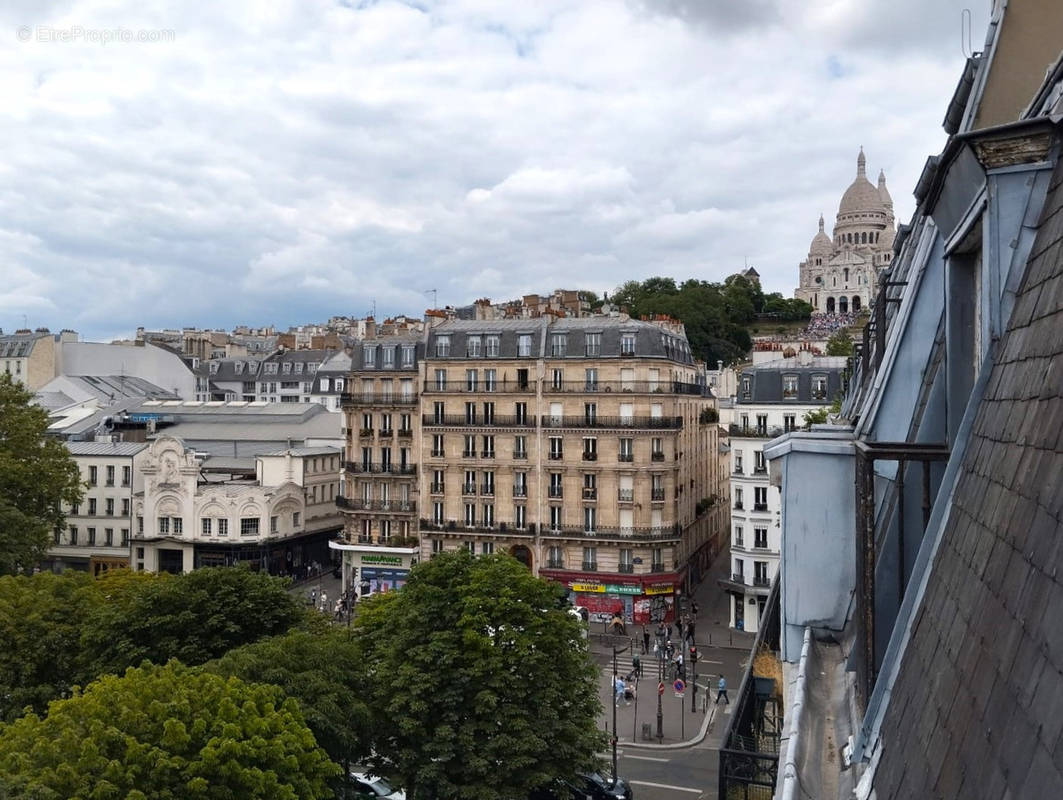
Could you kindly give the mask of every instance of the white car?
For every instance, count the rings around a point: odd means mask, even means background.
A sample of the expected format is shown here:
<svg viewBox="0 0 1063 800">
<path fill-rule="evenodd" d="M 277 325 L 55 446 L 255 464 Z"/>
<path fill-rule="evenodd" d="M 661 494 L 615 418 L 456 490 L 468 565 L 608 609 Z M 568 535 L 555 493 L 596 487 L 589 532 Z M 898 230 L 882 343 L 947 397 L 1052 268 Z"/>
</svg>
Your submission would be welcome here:
<svg viewBox="0 0 1063 800">
<path fill-rule="evenodd" d="M 369 793 L 371 797 L 380 798 L 384 800 L 406 800 L 406 793 L 401 789 L 394 788 L 382 778 L 367 773 L 351 772 L 350 776 L 357 789 Z"/>
</svg>

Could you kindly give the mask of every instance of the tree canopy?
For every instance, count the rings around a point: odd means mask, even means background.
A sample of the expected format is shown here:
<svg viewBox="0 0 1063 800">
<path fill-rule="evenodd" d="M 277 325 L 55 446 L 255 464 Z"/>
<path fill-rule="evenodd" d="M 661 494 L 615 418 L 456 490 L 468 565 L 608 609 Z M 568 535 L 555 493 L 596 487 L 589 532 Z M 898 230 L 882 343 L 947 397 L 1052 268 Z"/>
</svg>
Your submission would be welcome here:
<svg viewBox="0 0 1063 800">
<path fill-rule="evenodd" d="M 439 797 L 490 800 L 526 796 L 531 789 L 591 765 L 605 740 L 595 723 L 600 709 L 595 668 L 577 622 L 562 607 L 562 588 L 532 576 L 520 563 L 506 555 L 475 557 L 461 551 L 441 554 L 413 569 L 403 591 L 374 596 L 362 605 L 355 629 L 370 678 L 368 701 L 378 735 L 369 762 L 376 772 L 398 779 L 412 798 Z"/>
<path fill-rule="evenodd" d="M 368 755 L 371 732 L 368 708 L 362 697 L 366 680 L 359 645 L 344 630 L 324 625 L 319 631 L 298 630 L 234 649 L 222 657 L 205 665 L 203 669 L 225 676 L 235 676 L 245 681 L 277 685 L 298 702 L 308 725 L 319 743 L 334 761 L 341 764 L 353 763 Z"/>
<path fill-rule="evenodd" d="M 730 363 L 741 359 L 751 347 L 749 327 L 759 315 L 770 314 L 773 318 L 787 320 L 808 318 L 812 310 L 810 305 L 802 301 L 786 299 L 779 293 L 764 295 L 759 284 L 740 275 L 732 275 L 721 284 L 691 279 L 679 285 L 671 278 L 656 277 L 641 281 L 629 281 L 618 288 L 611 297 L 611 302 L 626 308 L 633 317 L 666 314 L 683 322 L 694 355 L 712 365 L 721 360 Z"/>
<path fill-rule="evenodd" d="M 5 797 L 48 800 L 114 798 L 133 800 L 224 799 L 250 797 L 277 800 L 330 797 L 327 781 L 339 772 L 308 730 L 297 704 L 275 687 L 245 683 L 173 664 L 128 669 L 123 676 L 105 676 L 71 699 L 53 702 L 45 719 L 32 713 L 0 729 L 0 794 Z"/>
<path fill-rule="evenodd" d="M 77 504 L 82 498 L 80 475 L 76 464 L 60 441 L 47 436 L 48 416 L 44 409 L 32 404 L 33 395 L 6 373 L 0 375 L 0 575 L 14 573 L 20 568 L 28 570 L 43 558 L 51 542 L 52 531 L 66 524 L 60 503 Z"/>
<path fill-rule="evenodd" d="M 842 329 L 837 331 L 829 337 L 826 347 L 826 354 L 829 356 L 850 356 L 854 353 L 854 348 L 852 339 L 846 330 Z"/>
</svg>

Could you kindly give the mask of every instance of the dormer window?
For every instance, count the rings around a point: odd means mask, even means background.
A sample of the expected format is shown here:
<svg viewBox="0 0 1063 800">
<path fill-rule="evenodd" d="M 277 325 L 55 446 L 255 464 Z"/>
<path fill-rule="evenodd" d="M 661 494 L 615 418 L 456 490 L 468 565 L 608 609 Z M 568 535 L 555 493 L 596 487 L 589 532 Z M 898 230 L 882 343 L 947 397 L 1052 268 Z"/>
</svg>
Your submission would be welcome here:
<svg viewBox="0 0 1063 800">
<path fill-rule="evenodd" d="M 565 357 L 567 350 L 567 338 L 566 334 L 551 334 L 551 357 Z"/>
<path fill-rule="evenodd" d="M 466 340 L 466 357 L 481 357 L 481 337 L 477 335 L 478 336 L 468 336 Z"/>
<path fill-rule="evenodd" d="M 382 361 L 382 368 L 389 369 L 394 367 L 395 355 L 395 347 L 384 347 L 381 349 Z"/>
<path fill-rule="evenodd" d="M 742 398 L 745 400 L 751 400 L 751 379 L 748 377 L 743 377 L 741 385 Z"/>
<path fill-rule="evenodd" d="M 316 373 L 317 369 L 318 369 L 318 365 L 314 363 L 307 364 L 307 371 L 310 373 Z"/>
<path fill-rule="evenodd" d="M 238 361 L 234 363 L 234 372 L 238 375 L 243 373 L 244 366 L 244 362 Z"/>
<path fill-rule="evenodd" d="M 326 392 L 330 391 L 330 384 L 331 382 L 329 378 L 325 377 L 320 380 L 320 387 L 321 391 Z"/>
<path fill-rule="evenodd" d="M 783 375 L 783 388 L 782 393 L 783 399 L 797 399 L 798 395 L 798 375 Z"/>
<path fill-rule="evenodd" d="M 304 367 L 304 362 L 296 362 L 294 370 L 296 374 L 302 374 Z"/>
<path fill-rule="evenodd" d="M 499 347 L 500 337 L 497 335 L 489 335 L 485 337 L 485 356 L 491 358 L 499 356 Z"/>
<path fill-rule="evenodd" d="M 209 365 L 209 373 L 213 375 L 213 374 L 217 374 L 219 365 L 217 362 L 211 362 Z"/>
<path fill-rule="evenodd" d="M 449 357 L 450 351 L 450 335 L 437 335 L 435 343 L 435 353 L 436 357 Z"/>
<path fill-rule="evenodd" d="M 253 361 L 247 363 L 247 369 L 249 373 L 253 374 L 257 373 L 258 367 L 258 362 Z"/>
<path fill-rule="evenodd" d="M 292 370 L 292 362 L 284 362 L 282 369 L 282 374 L 290 374 Z"/>
<path fill-rule="evenodd" d="M 402 345 L 402 367 L 409 367 L 414 365 L 415 347 L 412 345 Z"/>
<path fill-rule="evenodd" d="M 812 397 L 815 399 L 825 399 L 827 394 L 827 375 L 812 375 Z"/>
<path fill-rule="evenodd" d="M 621 338 L 621 356 L 627 356 L 634 355 L 635 351 L 636 333 L 622 333 Z"/>
<path fill-rule="evenodd" d="M 376 363 L 376 346 L 366 346 L 363 351 L 363 365 L 368 368 L 370 367 L 374 367 Z"/>
</svg>

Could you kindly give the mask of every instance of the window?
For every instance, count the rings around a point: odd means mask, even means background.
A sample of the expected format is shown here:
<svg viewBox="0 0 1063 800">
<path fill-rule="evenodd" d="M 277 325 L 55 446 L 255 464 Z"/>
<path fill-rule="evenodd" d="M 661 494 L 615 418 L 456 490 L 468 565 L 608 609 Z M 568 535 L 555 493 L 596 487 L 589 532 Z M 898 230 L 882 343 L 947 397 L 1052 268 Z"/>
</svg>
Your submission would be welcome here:
<svg viewBox="0 0 1063 800">
<path fill-rule="evenodd" d="M 621 462 L 633 462 L 633 439 L 629 438 L 619 438 L 619 447 L 618 460 Z"/>
<path fill-rule="evenodd" d="M 203 518 L 201 521 L 202 531 L 202 535 L 207 536 L 212 536 L 212 526 L 213 520 L 210 518 Z"/>
<path fill-rule="evenodd" d="M 362 413 L 362 423 L 361 430 L 367 433 L 371 433 L 374 427 L 373 422 L 373 415 L 370 413 Z"/>
<path fill-rule="evenodd" d="M 744 507 L 743 502 L 743 491 L 741 487 L 734 487 L 734 508 L 737 510 L 743 510 Z"/>
<path fill-rule="evenodd" d="M 526 529 L 527 526 L 526 521 L 526 507 L 523 505 L 514 505 L 514 527 L 519 530 Z"/>
<path fill-rule="evenodd" d="M 621 356 L 631 356 L 635 354 L 636 333 L 623 333 L 621 336 Z"/>
<path fill-rule="evenodd" d="M 475 527 L 476 523 L 476 506 L 472 503 L 466 503 L 464 506 L 464 523 L 466 527 Z"/>
<path fill-rule="evenodd" d="M 548 551 L 548 568 L 560 569 L 564 567 L 563 550 L 562 546 L 552 545 Z"/>
<path fill-rule="evenodd" d="M 389 433 L 392 429 L 392 415 L 389 413 L 383 413 L 381 416 L 381 433 Z"/>
<path fill-rule="evenodd" d="M 470 494 L 474 495 L 476 492 L 476 472 L 473 470 L 465 470 L 465 477 L 462 490 L 464 494 Z"/>
<path fill-rule="evenodd" d="M 129 498 L 123 498 L 122 503 L 122 516 L 127 518 L 130 514 L 130 502 Z"/>
<path fill-rule="evenodd" d="M 754 561 L 754 584 L 757 585 L 765 586 L 769 585 L 769 581 L 767 569 L 767 562 L 761 561 Z"/>
<path fill-rule="evenodd" d="M 494 542 L 489 541 L 481 542 L 481 555 L 489 555 L 494 553 Z"/>
<path fill-rule="evenodd" d="M 240 521 L 240 536 L 257 536 L 259 533 L 259 525 L 260 521 L 258 517 L 243 517 Z"/>
<path fill-rule="evenodd" d="M 558 472 L 551 472 L 549 479 L 549 488 L 548 493 L 550 498 L 560 498 L 563 496 L 562 481 L 562 474 Z"/>
<path fill-rule="evenodd" d="M 754 511 L 766 511 L 768 507 L 767 504 L 767 487 L 755 487 L 754 492 Z"/>
<path fill-rule="evenodd" d="M 593 546 L 583 547 L 583 559 L 582 568 L 586 571 L 597 571 L 597 556 L 596 547 Z"/>
<path fill-rule="evenodd" d="M 482 458 L 495 458 L 495 439 L 494 435 L 484 435 L 482 437 L 483 449 L 481 453 Z"/>
<path fill-rule="evenodd" d="M 590 357 L 596 357 L 600 356 L 600 349 L 601 333 L 587 333 L 585 340 L 585 356 Z"/>
<path fill-rule="evenodd" d="M 270 533 L 275 535 L 278 531 L 278 527 L 279 523 L 278 516 L 274 515 L 270 515 Z"/>
<path fill-rule="evenodd" d="M 526 435 L 519 435 L 514 437 L 514 447 L 513 458 L 518 459 L 526 459 L 527 457 Z"/>
<path fill-rule="evenodd" d="M 593 437 L 585 437 L 583 440 L 583 460 L 588 461 L 597 461 L 597 439 Z"/>
<path fill-rule="evenodd" d="M 527 472 L 514 472 L 514 482 L 513 497 L 527 497 Z"/>
<path fill-rule="evenodd" d="M 812 397 L 815 399 L 825 399 L 827 394 L 827 375 L 812 375 Z"/>
<path fill-rule="evenodd" d="M 584 403 L 585 411 L 584 415 L 585 419 L 585 423 L 589 426 L 592 426 L 596 424 L 597 414 L 597 403 Z"/>
<path fill-rule="evenodd" d="M 442 553 L 444 550 L 444 544 L 443 540 L 439 539 L 435 539 L 431 541 L 432 549 L 432 554 L 434 555 Z"/>
<path fill-rule="evenodd" d="M 179 517 L 173 517 L 172 520 L 173 533 L 176 535 L 183 535 L 183 518 Z"/>
<path fill-rule="evenodd" d="M 783 375 L 783 399 L 796 399 L 798 396 L 798 375 Z"/>
<path fill-rule="evenodd" d="M 757 433 L 762 436 L 767 434 L 767 414 L 757 414 L 756 419 Z"/>
<path fill-rule="evenodd" d="M 433 523 L 436 525 L 442 525 L 444 522 L 444 516 L 443 503 L 438 501 L 433 503 Z"/>
<path fill-rule="evenodd" d="M 485 355 L 490 358 L 499 356 L 499 345 L 500 337 L 497 335 L 487 335 L 485 338 Z"/>
<path fill-rule="evenodd" d="M 761 451 L 757 451 L 754 453 L 755 459 L 754 474 L 764 474 L 766 471 L 766 464 L 763 452 Z"/>
<path fill-rule="evenodd" d="M 447 371 L 444 369 L 435 369 L 435 387 L 436 391 L 446 391 L 447 385 Z"/>
<path fill-rule="evenodd" d="M 473 392 L 477 391 L 478 379 L 478 371 L 474 369 L 466 370 L 466 378 L 465 385 L 466 391 Z"/>
<path fill-rule="evenodd" d="M 294 370 L 296 374 L 302 374 L 304 367 L 304 362 L 296 362 Z"/>
<path fill-rule="evenodd" d="M 122 486 L 126 487 L 130 486 L 131 482 L 131 466 L 123 466 L 122 471 Z"/>
<path fill-rule="evenodd" d="M 518 357 L 530 357 L 532 354 L 532 338 L 531 334 L 518 334 Z"/>
<path fill-rule="evenodd" d="M 584 514 L 584 532 L 596 532 L 596 506 L 585 506 L 583 510 Z"/>
<path fill-rule="evenodd" d="M 96 529 L 93 527 L 87 527 L 87 545 L 92 546 L 96 545 Z"/>
<path fill-rule="evenodd" d="M 482 506 L 482 523 L 484 528 L 493 528 L 495 523 L 494 510 L 494 504 L 486 504 Z"/>
<path fill-rule="evenodd" d="M 444 456 L 444 436 L 441 434 L 433 434 L 432 443 L 433 441 L 431 455 L 434 457 L 440 457 Z"/>
<path fill-rule="evenodd" d="M 552 370 L 551 381 L 551 388 L 558 391 L 563 389 L 564 377 L 563 369 L 558 369 L 556 368 Z"/>
<path fill-rule="evenodd" d="M 734 453 L 734 474 L 740 475 L 744 473 L 743 464 L 743 455 L 742 451 L 736 450 Z"/>
<path fill-rule="evenodd" d="M 129 542 L 129 528 L 122 528 L 120 532 L 121 535 L 120 546 L 124 547 L 128 546 Z"/>
<path fill-rule="evenodd" d="M 527 402 L 517 402 L 515 405 L 515 420 L 517 424 L 527 424 Z"/>
<path fill-rule="evenodd" d="M 560 506 L 550 506 L 550 530 L 556 532 L 561 530 L 562 524 L 562 510 Z"/>
<path fill-rule="evenodd" d="M 69 540 L 71 545 L 78 545 L 78 530 L 77 526 L 70 525 L 69 528 Z"/>
<path fill-rule="evenodd" d="M 170 518 L 166 517 L 160 517 L 158 520 L 158 529 L 160 534 L 170 534 Z"/>
<path fill-rule="evenodd" d="M 796 430 L 796 415 L 792 414 L 787 414 L 783 416 L 784 428 L 784 432 L 790 432 Z"/>
<path fill-rule="evenodd" d="M 741 548 L 744 548 L 744 533 L 742 525 L 736 525 L 734 528 L 734 546 Z"/>
<path fill-rule="evenodd" d="M 115 478 L 115 467 L 112 465 L 107 465 L 105 469 L 106 469 L 106 486 L 114 486 Z"/>
<path fill-rule="evenodd" d="M 561 460 L 563 457 L 563 441 L 562 437 L 549 437 L 549 444 L 550 446 L 549 455 L 550 460 Z"/>
<path fill-rule="evenodd" d="M 465 424 L 476 424 L 477 420 L 477 407 L 475 402 L 465 402 Z M 442 403 L 436 403 L 436 410 L 439 411 L 443 405 Z M 437 421 L 440 421 L 441 414 L 437 416 Z"/>
<path fill-rule="evenodd" d="M 652 552 L 651 570 L 656 572 L 663 571 L 663 548 L 655 547 Z"/>
<path fill-rule="evenodd" d="M 741 383 L 741 389 L 742 399 L 747 400 L 751 399 L 751 378 L 743 376 Z"/>
<path fill-rule="evenodd" d="M 381 349 L 382 359 L 382 367 L 386 369 L 390 369 L 394 367 L 395 359 L 395 347 L 384 347 Z"/>
<path fill-rule="evenodd" d="M 466 357 L 481 357 L 481 345 L 482 341 L 480 336 L 473 336 L 469 335 L 466 340 Z"/>
<path fill-rule="evenodd" d="M 414 362 L 415 346 L 413 345 L 402 345 L 402 366 L 407 367 L 412 366 Z"/>
<path fill-rule="evenodd" d="M 435 353 L 436 357 L 449 357 L 450 353 L 450 339 L 449 335 L 437 335 L 435 343 Z"/>
<path fill-rule="evenodd" d="M 628 548 L 621 548 L 619 552 L 619 571 L 622 573 L 630 573 L 634 571 L 633 556 L 633 551 Z"/>
<path fill-rule="evenodd" d="M 767 528 L 754 528 L 754 547 L 760 549 L 767 549 Z"/>
<path fill-rule="evenodd" d="M 90 466 L 88 472 L 89 473 L 88 482 L 90 486 L 96 486 L 98 483 L 98 467 L 94 466 Z"/>
<path fill-rule="evenodd" d="M 556 333 L 551 335 L 551 340 L 550 353 L 551 357 L 565 357 L 567 349 L 567 335 L 562 333 Z"/>
<path fill-rule="evenodd" d="M 634 477 L 629 474 L 623 474 L 619 476 L 618 500 L 622 502 L 632 502 L 634 499 Z"/>
<path fill-rule="evenodd" d="M 463 457 L 467 458 L 471 458 L 475 457 L 476 451 L 476 437 L 472 434 L 464 434 L 464 440 Z"/>
<path fill-rule="evenodd" d="M 589 369 L 585 369 L 585 391 L 598 391 L 598 370 L 594 368 Z"/>
<path fill-rule="evenodd" d="M 445 419 L 445 403 L 441 401 L 433 401 L 433 421 L 437 424 L 443 424 Z"/>
</svg>

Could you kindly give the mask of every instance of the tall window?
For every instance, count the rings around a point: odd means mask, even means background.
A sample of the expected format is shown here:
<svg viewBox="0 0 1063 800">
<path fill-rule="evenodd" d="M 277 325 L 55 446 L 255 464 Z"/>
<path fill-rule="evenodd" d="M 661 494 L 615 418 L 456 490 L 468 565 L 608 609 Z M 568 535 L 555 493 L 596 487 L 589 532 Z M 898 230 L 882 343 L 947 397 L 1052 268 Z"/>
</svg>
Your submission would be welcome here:
<svg viewBox="0 0 1063 800">
<path fill-rule="evenodd" d="M 245 517 L 240 519 L 240 536 L 257 536 L 259 533 L 259 527 L 260 521 L 258 517 Z"/>
<path fill-rule="evenodd" d="M 497 370 L 492 368 L 484 370 L 484 391 L 491 392 L 497 391 Z"/>
<path fill-rule="evenodd" d="M 598 391 L 598 370 L 595 368 L 585 369 L 585 391 Z"/>
<path fill-rule="evenodd" d="M 548 568 L 560 569 L 564 567 L 563 548 L 557 545 L 551 545 L 548 551 Z"/>
<path fill-rule="evenodd" d="M 402 366 L 407 367 L 412 366 L 414 362 L 415 346 L 413 345 L 402 345 Z"/>
<path fill-rule="evenodd" d="M 755 528 L 754 531 L 755 538 L 754 545 L 755 548 L 764 549 L 768 548 L 767 539 L 767 528 Z"/>
<path fill-rule="evenodd" d="M 106 486 L 113 486 L 115 481 L 115 467 L 112 465 L 107 465 L 105 469 L 106 469 Z"/>
<path fill-rule="evenodd" d="M 596 532 L 596 506 L 585 506 L 583 510 L 584 512 L 584 532 Z"/>
<path fill-rule="evenodd" d="M 624 462 L 633 462 L 633 438 L 619 438 L 619 461 Z"/>
<path fill-rule="evenodd" d="M 588 461 L 597 461 L 597 439 L 593 437 L 585 437 L 583 440 L 583 460 Z"/>
<path fill-rule="evenodd" d="M 395 358 L 395 348 L 390 346 L 387 347 L 383 347 L 381 351 L 382 357 L 382 367 L 386 369 L 394 368 Z"/>
<path fill-rule="evenodd" d="M 586 571 L 593 571 L 597 570 L 597 554 L 596 547 L 592 546 L 583 547 L 583 559 L 582 568 Z"/>
<path fill-rule="evenodd" d="M 767 487 L 755 487 L 754 506 L 754 510 L 761 511 L 767 511 Z"/>
<path fill-rule="evenodd" d="M 561 390 L 563 387 L 564 374 L 562 369 L 552 369 L 551 386 L 554 390 Z"/>
<path fill-rule="evenodd" d="M 526 435 L 517 435 L 514 439 L 514 448 L 513 457 L 516 459 L 527 459 L 527 452 Z"/>
<path fill-rule="evenodd" d="M 527 424 L 527 402 L 517 402 L 515 405 L 515 420 L 517 424 Z"/>
<path fill-rule="evenodd" d="M 519 530 L 526 529 L 527 526 L 526 521 L 526 507 L 523 505 L 514 505 L 514 527 Z"/>
<path fill-rule="evenodd" d="M 562 510 L 560 506 L 550 506 L 550 531 L 561 531 L 562 521 Z"/>
<path fill-rule="evenodd" d="M 827 375 L 814 375 L 812 378 L 812 397 L 815 399 L 825 399 L 827 392 Z"/>
<path fill-rule="evenodd" d="M 734 525 L 734 546 L 741 548 L 744 548 L 744 531 L 742 525 Z"/>
<path fill-rule="evenodd" d="M 480 336 L 468 336 L 466 340 L 466 357 L 481 357 L 481 345 L 482 341 Z"/>
<path fill-rule="evenodd" d="M 743 499 L 743 491 L 741 487 L 735 487 L 733 491 L 734 501 L 734 508 L 737 510 L 743 510 L 744 506 Z"/>
<path fill-rule="evenodd" d="M 551 334 L 550 353 L 551 357 L 565 357 L 567 349 L 567 338 L 566 334 L 560 333 Z"/>
<path fill-rule="evenodd" d="M 481 458 L 495 458 L 495 439 L 494 435 L 483 435 L 482 438 L 483 448 L 481 452 Z"/>
<path fill-rule="evenodd" d="M 474 369 L 468 369 L 466 372 L 466 391 L 473 392 L 478 391 L 478 371 Z"/>
<path fill-rule="evenodd" d="M 444 446 L 444 435 L 440 434 L 434 434 L 433 436 L 432 457 L 441 457 L 445 455 Z"/>
<path fill-rule="evenodd" d="M 463 457 L 467 458 L 471 458 L 475 457 L 476 449 L 476 438 L 474 434 L 464 434 L 464 440 Z"/>
<path fill-rule="evenodd" d="M 561 460 L 563 457 L 563 441 L 562 437 L 549 437 L 549 444 L 550 446 L 549 455 L 550 460 Z"/>
<path fill-rule="evenodd" d="M 530 357 L 532 354 L 532 334 L 518 334 L 518 357 Z"/>
<path fill-rule="evenodd" d="M 585 356 L 590 357 L 596 357 L 600 356 L 600 347 L 601 333 L 587 333 L 585 340 Z"/>
<path fill-rule="evenodd" d="M 633 333 L 623 333 L 621 336 L 621 355 L 629 356 L 634 355 L 635 351 L 636 335 Z"/>
<path fill-rule="evenodd" d="M 784 428 L 784 432 L 790 432 L 796 430 L 796 415 L 792 414 L 786 414 L 783 416 Z"/>
<path fill-rule="evenodd" d="M 450 339 L 449 335 L 441 335 L 437 335 L 435 345 L 435 353 L 436 357 L 449 357 L 450 353 Z"/>
<path fill-rule="evenodd" d="M 499 354 L 499 345 L 500 337 L 497 335 L 487 335 L 485 338 L 485 355 L 488 357 L 497 357 Z"/>
<path fill-rule="evenodd" d="M 228 519 L 222 518 L 218 518 L 218 537 L 224 537 L 228 535 Z"/>
<path fill-rule="evenodd" d="M 131 466 L 122 466 L 122 486 L 129 486 L 131 483 Z"/>
<path fill-rule="evenodd" d="M 494 510 L 494 504 L 486 504 L 482 506 L 483 526 L 487 528 L 493 528 L 495 523 Z"/>
<path fill-rule="evenodd" d="M 464 521 L 466 527 L 475 527 L 476 523 L 476 506 L 472 503 L 466 503 L 464 506 Z"/>
<path fill-rule="evenodd" d="M 376 362 L 376 347 L 371 345 L 366 345 L 363 351 L 364 356 L 363 359 L 365 367 L 374 367 Z M 285 368 L 290 365 L 285 364 Z"/>
<path fill-rule="evenodd" d="M 445 391 L 447 386 L 447 371 L 444 369 L 435 369 L 435 387 L 437 391 Z"/>
<path fill-rule="evenodd" d="M 444 522 L 444 508 L 442 502 L 437 501 L 433 503 L 433 523 L 437 525 L 442 525 Z"/>
<path fill-rule="evenodd" d="M 798 375 L 783 375 L 783 399 L 796 399 L 798 396 Z"/>
</svg>

